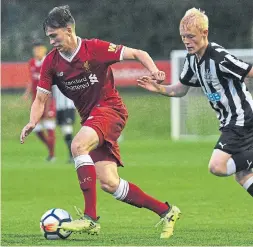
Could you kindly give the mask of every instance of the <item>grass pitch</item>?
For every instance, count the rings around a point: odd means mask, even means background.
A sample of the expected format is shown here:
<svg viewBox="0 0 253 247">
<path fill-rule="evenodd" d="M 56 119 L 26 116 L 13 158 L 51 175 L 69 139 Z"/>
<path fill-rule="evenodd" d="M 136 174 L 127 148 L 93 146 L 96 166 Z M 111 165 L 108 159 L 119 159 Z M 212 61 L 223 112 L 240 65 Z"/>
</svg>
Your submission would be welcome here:
<svg viewBox="0 0 253 247">
<path fill-rule="evenodd" d="M 56 163 L 50 164 L 44 161 L 47 153 L 43 145 L 31 134 L 24 145 L 19 145 L 19 135 L 22 127 L 28 120 L 28 103 L 19 100 L 20 95 L 2 95 L 2 213 L 1 217 L 2 235 L 2 246 L 71 246 L 102 245 L 112 246 L 129 245 L 133 246 L 176 245 L 211 245 L 253 246 L 252 221 L 252 198 L 231 178 L 218 178 L 208 173 L 207 165 L 215 142 L 172 142 L 169 138 L 170 134 L 169 99 L 164 97 L 147 94 L 122 93 L 129 110 L 130 116 L 128 125 L 124 132 L 124 141 L 120 144 L 125 168 L 120 168 L 119 172 L 121 177 L 140 186 L 143 190 L 161 200 L 177 205 L 182 210 L 182 217 L 177 223 L 174 236 L 168 240 L 159 240 L 160 229 L 153 227 L 159 220 L 158 216 L 148 210 L 135 208 L 118 201 L 98 188 L 98 213 L 101 217 L 101 235 L 96 237 L 83 234 L 72 234 L 67 240 L 55 241 L 44 240 L 39 228 L 39 220 L 43 213 L 50 208 L 57 207 L 65 209 L 75 218 L 73 205 L 83 208 L 83 199 L 73 165 L 66 164 L 67 156 L 67 151 L 59 131 L 57 132 Z M 76 131 L 79 127 L 78 122 L 75 127 Z"/>
</svg>

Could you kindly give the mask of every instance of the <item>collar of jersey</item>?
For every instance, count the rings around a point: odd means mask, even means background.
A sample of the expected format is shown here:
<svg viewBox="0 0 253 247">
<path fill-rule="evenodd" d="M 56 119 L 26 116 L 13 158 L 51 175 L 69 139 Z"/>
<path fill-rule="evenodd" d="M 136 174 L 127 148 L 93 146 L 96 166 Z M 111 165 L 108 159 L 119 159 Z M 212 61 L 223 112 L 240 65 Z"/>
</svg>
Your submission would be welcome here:
<svg viewBox="0 0 253 247">
<path fill-rule="evenodd" d="M 199 65 L 208 57 L 211 46 L 209 42 L 208 45 L 202 57 L 198 63 Z M 196 58 L 197 60 L 197 57 Z"/>
<path fill-rule="evenodd" d="M 79 52 L 81 45 L 82 42 L 80 37 L 77 37 L 78 45 L 76 49 L 72 54 L 71 56 L 68 56 L 70 57 L 64 55 L 63 53 L 59 52 L 59 53 L 62 57 L 63 58 L 69 62 L 71 62 L 78 52 Z"/>
</svg>

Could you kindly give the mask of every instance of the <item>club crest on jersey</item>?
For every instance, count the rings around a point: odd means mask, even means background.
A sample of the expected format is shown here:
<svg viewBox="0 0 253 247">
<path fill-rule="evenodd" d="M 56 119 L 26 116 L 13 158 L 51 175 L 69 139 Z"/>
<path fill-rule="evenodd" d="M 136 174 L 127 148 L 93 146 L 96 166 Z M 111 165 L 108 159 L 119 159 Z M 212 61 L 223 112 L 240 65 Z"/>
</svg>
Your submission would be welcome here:
<svg viewBox="0 0 253 247">
<path fill-rule="evenodd" d="M 119 48 L 119 46 L 112 43 L 111 42 L 108 48 L 108 52 L 115 52 L 116 53 Z"/>
<path fill-rule="evenodd" d="M 89 62 L 87 60 L 85 63 L 84 61 L 83 67 L 85 71 L 85 72 L 90 73 L 91 73 L 90 66 Z"/>
<path fill-rule="evenodd" d="M 210 84 L 211 84 L 217 81 L 217 77 L 216 77 L 213 75 L 212 74 L 210 70 L 208 69 L 207 69 L 204 74 L 204 78 L 207 83 Z"/>
<path fill-rule="evenodd" d="M 213 77 L 210 71 L 210 70 L 207 69 L 205 72 L 204 77 L 205 81 L 209 84 L 212 83 L 213 79 Z"/>
</svg>

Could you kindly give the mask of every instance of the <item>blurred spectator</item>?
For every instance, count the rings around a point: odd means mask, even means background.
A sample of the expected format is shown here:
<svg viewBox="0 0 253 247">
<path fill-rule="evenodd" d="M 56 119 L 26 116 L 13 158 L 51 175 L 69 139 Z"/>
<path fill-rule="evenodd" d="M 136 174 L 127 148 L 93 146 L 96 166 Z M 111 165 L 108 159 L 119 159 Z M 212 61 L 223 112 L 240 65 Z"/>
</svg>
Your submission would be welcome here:
<svg viewBox="0 0 253 247">
<path fill-rule="evenodd" d="M 63 95 L 56 85 L 54 85 L 53 88 L 52 93 L 53 91 L 53 96 L 56 102 L 56 109 L 57 113 L 56 115 L 57 123 L 60 127 L 69 152 L 69 156 L 68 163 L 72 163 L 74 162 L 72 157 L 71 148 L 71 144 L 73 137 L 73 125 L 75 121 L 75 107 L 73 101 Z"/>
<path fill-rule="evenodd" d="M 55 156 L 54 152 L 55 148 L 55 126 L 56 128 L 55 120 L 56 112 L 54 99 L 51 96 L 47 101 L 45 107 L 43 115 L 40 122 L 38 123 L 33 131 L 43 143 L 47 146 L 48 150 L 48 157 L 45 159 L 50 162 L 55 161 Z M 46 46 L 40 41 L 33 42 L 32 52 L 33 56 L 29 61 L 29 65 L 30 77 L 31 81 L 28 84 L 25 92 L 23 96 L 24 99 L 27 100 L 31 94 L 32 98 L 32 103 L 36 97 L 37 87 L 40 76 L 40 69 L 47 52 Z"/>
</svg>

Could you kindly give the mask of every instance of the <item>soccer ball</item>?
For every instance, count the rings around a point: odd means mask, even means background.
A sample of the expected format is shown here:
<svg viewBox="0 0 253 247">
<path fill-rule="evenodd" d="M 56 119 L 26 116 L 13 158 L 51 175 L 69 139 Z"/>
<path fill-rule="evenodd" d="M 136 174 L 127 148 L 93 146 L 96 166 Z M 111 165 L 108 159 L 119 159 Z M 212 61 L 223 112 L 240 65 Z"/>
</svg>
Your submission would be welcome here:
<svg viewBox="0 0 253 247">
<path fill-rule="evenodd" d="M 68 212 L 62 209 L 57 208 L 53 208 L 44 213 L 40 221 L 40 227 L 41 231 L 46 239 L 50 240 L 65 239 L 70 236 L 72 232 L 63 230 L 64 229 L 57 228 L 59 225 L 60 227 L 63 222 L 68 222 L 72 221 L 72 218 Z"/>
</svg>

